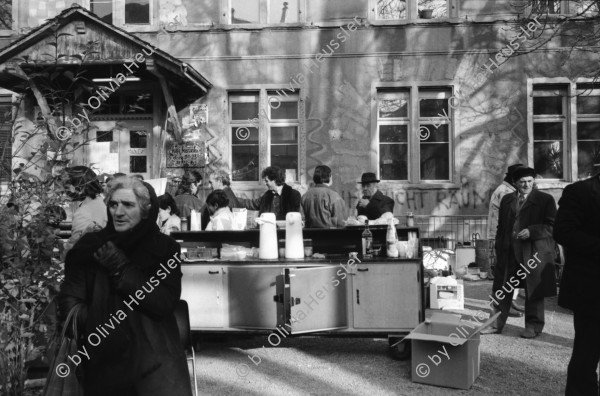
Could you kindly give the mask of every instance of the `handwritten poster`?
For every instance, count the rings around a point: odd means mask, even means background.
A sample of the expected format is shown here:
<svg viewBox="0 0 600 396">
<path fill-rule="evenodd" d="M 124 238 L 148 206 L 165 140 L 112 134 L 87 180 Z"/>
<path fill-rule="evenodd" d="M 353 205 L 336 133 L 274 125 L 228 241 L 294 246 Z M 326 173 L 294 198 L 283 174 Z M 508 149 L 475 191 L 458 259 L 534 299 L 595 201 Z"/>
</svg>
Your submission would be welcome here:
<svg viewBox="0 0 600 396">
<path fill-rule="evenodd" d="M 188 142 L 180 144 L 176 143 L 172 143 L 167 146 L 166 168 L 191 168 L 204 167 L 206 162 L 206 142 L 202 141 L 200 142 Z"/>
</svg>

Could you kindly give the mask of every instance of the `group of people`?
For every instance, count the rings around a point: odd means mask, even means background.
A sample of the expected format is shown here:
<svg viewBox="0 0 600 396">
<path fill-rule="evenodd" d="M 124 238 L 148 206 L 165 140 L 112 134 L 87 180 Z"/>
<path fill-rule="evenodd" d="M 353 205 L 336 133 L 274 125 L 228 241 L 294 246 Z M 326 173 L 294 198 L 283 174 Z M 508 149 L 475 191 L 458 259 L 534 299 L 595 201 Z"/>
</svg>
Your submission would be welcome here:
<svg viewBox="0 0 600 396">
<path fill-rule="evenodd" d="M 556 242 L 564 248 L 565 263 L 559 285 L 558 304 L 573 311 L 575 336 L 572 354 L 567 373 L 566 395 L 600 395 L 597 368 L 600 362 L 600 310 L 598 306 L 597 290 L 600 284 L 600 172 L 588 179 L 573 183 L 563 190 L 558 209 L 552 196 L 535 188 L 535 170 L 519 163 L 509 167 L 507 175 L 502 185 L 494 192 L 490 206 L 490 221 L 488 235 L 494 239 L 497 261 L 494 271 L 494 278 L 491 296 L 495 312 L 500 312 L 497 320 L 490 328 L 482 330 L 482 334 L 502 333 L 506 324 L 515 287 L 525 288 L 525 331 L 520 335 L 525 338 L 536 338 L 542 333 L 544 326 L 544 297 L 557 296 L 556 265 Z"/>
</svg>

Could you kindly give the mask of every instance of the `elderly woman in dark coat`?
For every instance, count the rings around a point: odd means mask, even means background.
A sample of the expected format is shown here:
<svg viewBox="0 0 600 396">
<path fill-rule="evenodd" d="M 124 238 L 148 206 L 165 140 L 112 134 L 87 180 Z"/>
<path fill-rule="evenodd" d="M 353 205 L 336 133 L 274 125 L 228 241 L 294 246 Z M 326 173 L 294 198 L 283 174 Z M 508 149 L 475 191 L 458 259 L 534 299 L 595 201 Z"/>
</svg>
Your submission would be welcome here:
<svg viewBox="0 0 600 396">
<path fill-rule="evenodd" d="M 151 186 L 136 179 L 123 177 L 114 180 L 106 199 L 108 210 L 108 224 L 102 231 L 86 234 L 66 256 L 65 278 L 59 297 L 60 314 L 64 317 L 77 303 L 82 305 L 78 319 L 78 326 L 81 337 L 79 345 L 85 395 L 191 396 L 191 386 L 185 357 L 179 338 L 174 312 L 181 290 L 180 248 L 174 240 L 160 233 L 156 221 L 158 210 L 157 196 Z"/>
</svg>

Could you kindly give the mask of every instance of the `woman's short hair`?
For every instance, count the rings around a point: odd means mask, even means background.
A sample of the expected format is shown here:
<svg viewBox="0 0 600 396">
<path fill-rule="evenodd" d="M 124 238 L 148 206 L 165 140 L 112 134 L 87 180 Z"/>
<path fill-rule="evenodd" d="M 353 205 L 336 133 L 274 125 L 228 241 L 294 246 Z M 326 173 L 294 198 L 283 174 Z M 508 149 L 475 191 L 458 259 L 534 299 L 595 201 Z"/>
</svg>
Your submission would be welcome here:
<svg viewBox="0 0 600 396">
<path fill-rule="evenodd" d="M 283 185 L 285 181 L 285 173 L 283 169 L 277 166 L 269 166 L 262 171 L 261 177 L 263 180 L 266 176 L 269 180 L 275 181 L 277 186 Z"/>
<path fill-rule="evenodd" d="M 158 204 L 159 208 L 165 210 L 168 208 L 172 209 L 171 210 L 170 214 L 174 215 L 179 216 L 179 211 L 176 204 L 174 198 L 168 193 L 166 193 L 158 197 Z"/>
<path fill-rule="evenodd" d="M 132 189 L 136 197 L 141 209 L 143 219 L 147 218 L 150 212 L 151 202 L 150 194 L 143 182 L 136 178 L 128 177 L 117 177 L 111 182 L 111 186 L 105 199 L 105 202 L 107 206 L 115 191 L 122 189 Z"/>
<path fill-rule="evenodd" d="M 102 187 L 97 179 L 97 176 L 95 172 L 86 166 L 76 166 L 65 169 L 69 176 L 70 182 L 74 187 L 80 191 L 78 195 L 75 199 L 83 199 L 87 197 L 94 199 L 103 191 Z"/>
<path fill-rule="evenodd" d="M 211 206 L 216 205 L 218 209 L 219 208 L 225 207 L 229 205 L 229 200 L 226 194 L 223 190 L 219 189 L 212 191 L 208 196 L 206 200 L 206 204 Z"/>
<path fill-rule="evenodd" d="M 202 177 L 199 172 L 195 171 L 186 172 L 182 177 L 176 192 L 176 195 L 187 194 L 191 194 L 191 187 L 193 183 L 199 183 L 202 181 Z"/>
<path fill-rule="evenodd" d="M 319 165 L 315 167 L 315 170 L 313 176 L 313 180 L 315 184 L 320 184 L 329 183 L 331 179 L 331 170 L 328 166 L 324 165 Z"/>
<path fill-rule="evenodd" d="M 212 174 L 212 176 L 215 180 L 220 182 L 225 186 L 230 186 L 231 184 L 230 178 L 228 173 L 222 170 L 218 170 Z"/>
</svg>

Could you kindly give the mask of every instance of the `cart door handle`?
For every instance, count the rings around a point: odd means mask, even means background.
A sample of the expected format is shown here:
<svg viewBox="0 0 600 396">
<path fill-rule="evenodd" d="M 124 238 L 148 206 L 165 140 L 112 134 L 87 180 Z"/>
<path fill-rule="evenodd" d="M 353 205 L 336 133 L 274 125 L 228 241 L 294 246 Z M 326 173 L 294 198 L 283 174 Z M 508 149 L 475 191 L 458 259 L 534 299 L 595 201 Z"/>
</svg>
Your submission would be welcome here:
<svg viewBox="0 0 600 396">
<path fill-rule="evenodd" d="M 296 298 L 292 297 L 290 299 L 291 306 L 298 305 L 301 303 L 301 299 L 300 298 Z"/>
<path fill-rule="evenodd" d="M 356 290 L 357 305 L 360 305 L 359 289 Z"/>
<path fill-rule="evenodd" d="M 219 274 L 219 273 L 218 269 L 217 271 L 210 271 L 209 269 L 208 273 L 212 275 L 213 274 Z"/>
<path fill-rule="evenodd" d="M 281 303 L 283 303 L 283 294 L 281 294 L 273 296 L 273 300 L 276 302 Z"/>
<path fill-rule="evenodd" d="M 370 269 L 366 268 L 358 268 L 357 271 L 362 272 L 368 271 Z"/>
</svg>

